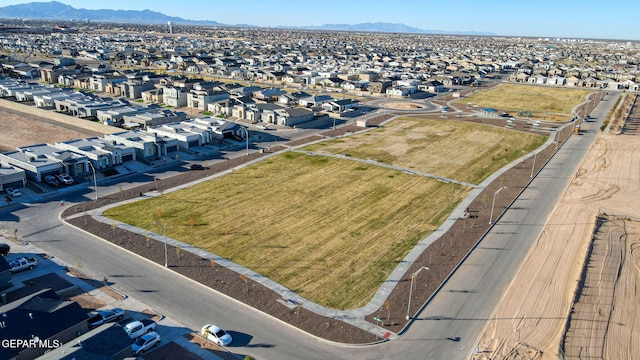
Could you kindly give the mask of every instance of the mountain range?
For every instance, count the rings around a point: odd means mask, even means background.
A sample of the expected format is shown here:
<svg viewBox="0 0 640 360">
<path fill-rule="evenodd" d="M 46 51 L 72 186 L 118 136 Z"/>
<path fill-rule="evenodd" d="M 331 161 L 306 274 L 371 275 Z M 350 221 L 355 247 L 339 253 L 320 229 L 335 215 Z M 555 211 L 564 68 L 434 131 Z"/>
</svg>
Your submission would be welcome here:
<svg viewBox="0 0 640 360">
<path fill-rule="evenodd" d="M 176 24 L 183 25 L 258 27 L 244 24 L 231 25 L 209 20 L 192 20 L 169 16 L 162 13 L 150 10 L 122 10 L 102 9 L 98 10 L 80 9 L 55 1 L 49 2 L 38 2 L 0 7 L 0 18 L 12 18 L 46 20 L 87 20 L 99 22 L 133 23 L 148 24 L 165 24 L 170 21 Z M 456 32 L 437 30 L 425 30 L 401 24 L 377 22 L 376 23 L 346 24 L 326 24 L 319 26 L 280 26 L 276 28 L 319 30 L 348 31 L 402 33 L 440 34 L 473 35 L 496 35 L 492 33 L 466 31 Z"/>
</svg>

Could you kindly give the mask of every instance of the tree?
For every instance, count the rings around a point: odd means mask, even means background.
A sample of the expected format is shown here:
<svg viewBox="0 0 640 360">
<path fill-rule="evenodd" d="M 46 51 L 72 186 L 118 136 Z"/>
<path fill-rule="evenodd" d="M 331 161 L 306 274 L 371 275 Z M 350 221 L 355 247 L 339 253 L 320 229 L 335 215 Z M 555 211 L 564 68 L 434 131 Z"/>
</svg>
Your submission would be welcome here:
<svg viewBox="0 0 640 360">
<path fill-rule="evenodd" d="M 195 224 L 195 220 L 192 216 L 189 220 L 190 232 L 192 234 L 193 227 Z"/>
<path fill-rule="evenodd" d="M 388 312 L 387 315 L 388 324 L 391 325 L 390 316 L 391 303 L 390 300 L 386 300 L 384 304 L 385 308 L 387 311 Z M 384 322 L 383 325 L 384 327 Z"/>
</svg>

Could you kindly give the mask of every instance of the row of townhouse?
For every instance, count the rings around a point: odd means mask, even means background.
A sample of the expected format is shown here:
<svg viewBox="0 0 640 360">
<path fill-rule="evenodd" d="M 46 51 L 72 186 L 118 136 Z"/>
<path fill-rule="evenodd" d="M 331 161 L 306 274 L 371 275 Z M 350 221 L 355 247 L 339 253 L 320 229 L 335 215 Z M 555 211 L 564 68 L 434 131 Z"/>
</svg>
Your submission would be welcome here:
<svg viewBox="0 0 640 360">
<path fill-rule="evenodd" d="M 640 90 L 640 85 L 631 80 L 618 81 L 613 79 L 597 79 L 590 77 L 583 79 L 575 76 L 571 76 L 566 78 L 561 76 L 556 76 L 530 75 L 522 72 L 509 76 L 509 81 L 539 85 L 547 85 L 572 87 L 591 88 L 615 90 L 626 90 L 635 92 Z"/>
<path fill-rule="evenodd" d="M 54 109 L 58 112 L 72 116 L 84 118 L 95 118 L 108 125 L 121 125 L 131 128 L 155 126 L 167 123 L 178 122 L 187 119 L 187 114 L 183 112 L 175 112 L 168 109 L 161 108 L 157 105 L 141 106 L 133 106 L 125 99 L 116 99 L 102 98 L 90 93 L 74 91 L 42 85 L 30 84 L 13 79 L 0 79 L 0 97 L 15 97 L 17 101 L 33 101 L 36 107 Z"/>
<path fill-rule="evenodd" d="M 112 168 L 130 161 L 137 161 L 149 162 L 183 150 L 214 143 L 227 139 L 243 139 L 246 134 L 246 129 L 235 123 L 212 117 L 204 117 L 150 127 L 146 130 L 125 131 L 98 137 L 64 141 L 53 144 L 38 144 L 20 147 L 15 151 L 0 153 L 0 188 L 25 186 L 27 181 L 42 182 L 45 176 L 66 173 L 78 179 L 86 178 L 94 171 Z"/>
</svg>

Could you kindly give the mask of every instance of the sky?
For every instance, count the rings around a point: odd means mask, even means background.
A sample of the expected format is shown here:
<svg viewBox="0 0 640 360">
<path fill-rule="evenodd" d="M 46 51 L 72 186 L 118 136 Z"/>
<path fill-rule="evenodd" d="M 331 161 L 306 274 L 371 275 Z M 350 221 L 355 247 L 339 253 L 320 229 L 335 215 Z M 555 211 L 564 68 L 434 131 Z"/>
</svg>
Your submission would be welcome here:
<svg viewBox="0 0 640 360">
<path fill-rule="evenodd" d="M 94 9 L 151 10 L 191 20 L 211 20 L 226 24 L 247 24 L 266 27 L 335 24 L 352 24 L 374 22 L 399 23 L 425 30 L 468 31 L 488 32 L 504 36 L 526 36 L 640 40 L 640 27 L 637 22 L 640 11 L 640 0 L 539 0 L 533 1 L 511 0 L 458 0 L 454 1 L 412 0 L 322 0 L 318 1 L 288 0 L 271 1 L 259 0 L 224 1 L 216 0 L 112 0 L 106 1 L 84 0 L 57 0 L 76 8 Z M 0 6 L 37 2 L 34 0 L 0 0 Z"/>
</svg>

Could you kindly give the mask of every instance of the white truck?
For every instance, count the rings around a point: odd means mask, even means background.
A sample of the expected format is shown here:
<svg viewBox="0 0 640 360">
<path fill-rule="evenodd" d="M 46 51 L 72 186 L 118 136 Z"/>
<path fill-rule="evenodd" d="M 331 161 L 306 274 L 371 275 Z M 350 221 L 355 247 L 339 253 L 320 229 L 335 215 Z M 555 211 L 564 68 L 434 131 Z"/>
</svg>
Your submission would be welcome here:
<svg viewBox="0 0 640 360">
<path fill-rule="evenodd" d="M 34 267 L 38 265 L 38 261 L 36 258 L 32 257 L 22 257 L 11 261 L 9 264 L 11 268 L 11 273 L 14 273 L 26 270 L 30 270 L 34 268 Z"/>
<path fill-rule="evenodd" d="M 131 339 L 135 339 L 145 334 L 155 330 L 156 326 L 156 322 L 152 320 L 148 319 L 143 320 L 139 321 L 138 320 L 130 322 L 123 327 L 125 331 Z"/>
<path fill-rule="evenodd" d="M 89 314 L 90 318 L 88 320 L 88 324 L 90 328 L 96 327 L 105 323 L 120 320 L 124 317 L 124 310 L 120 308 L 114 308 L 110 310 L 97 310 Z"/>
</svg>

